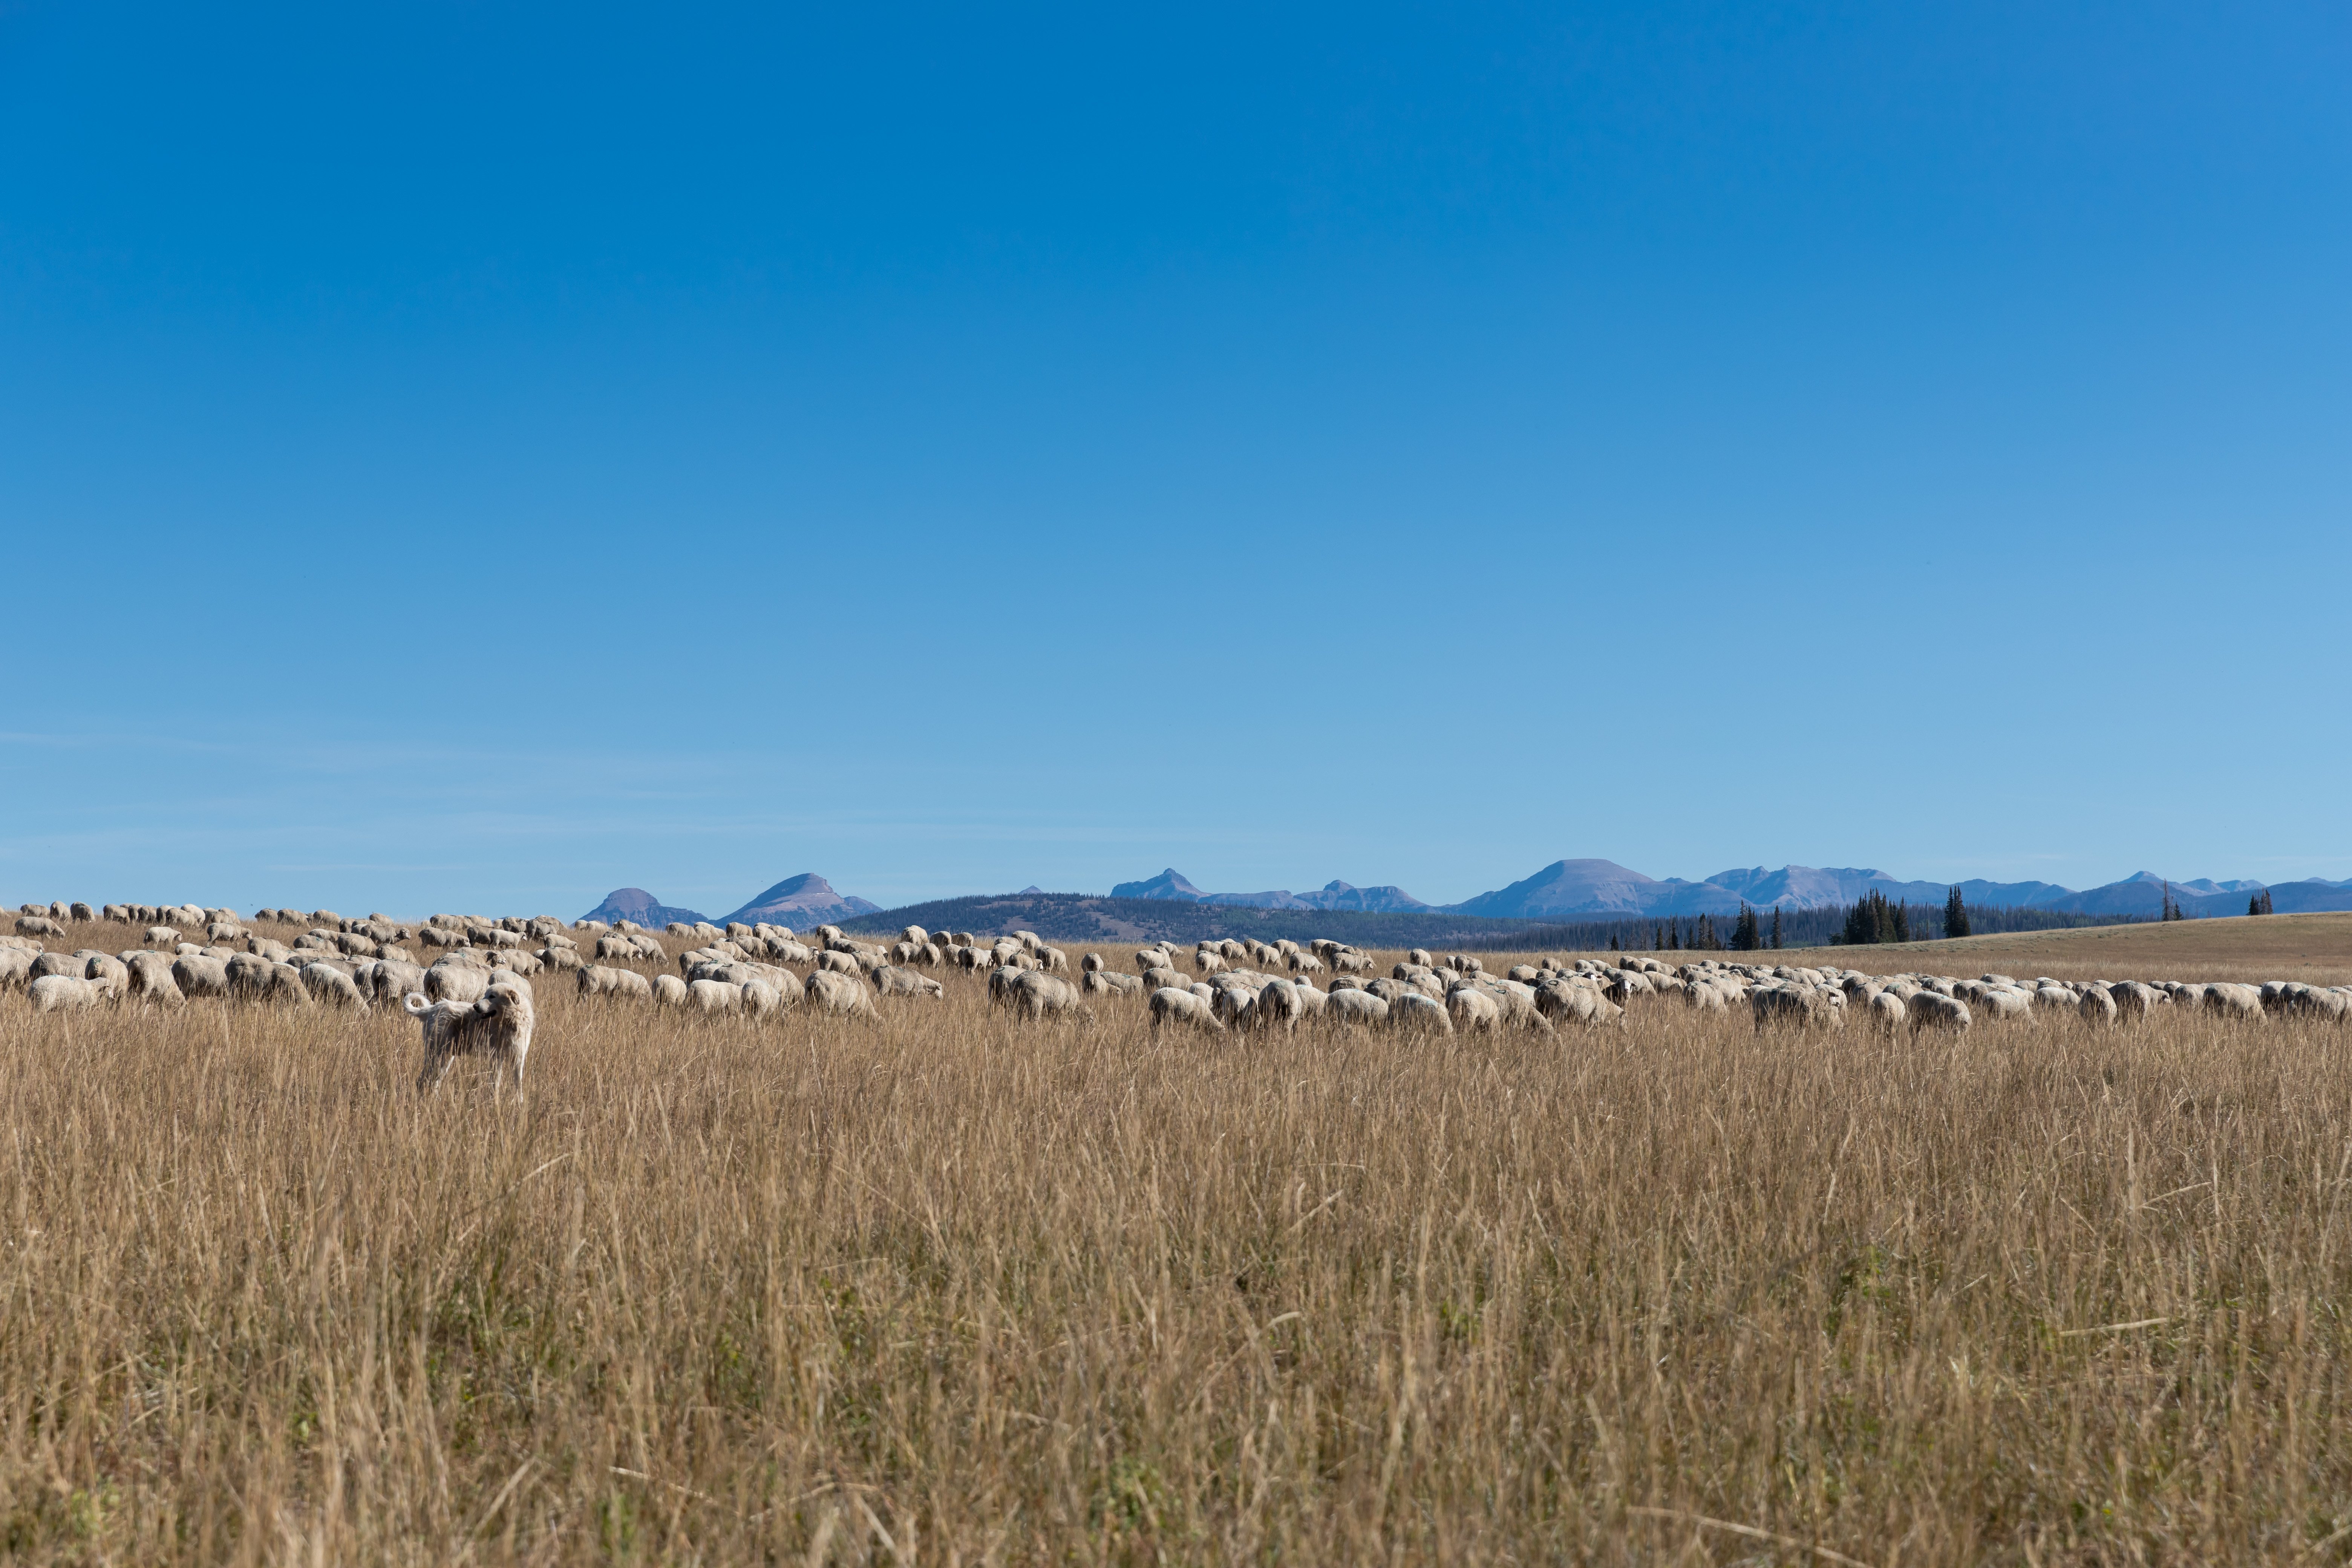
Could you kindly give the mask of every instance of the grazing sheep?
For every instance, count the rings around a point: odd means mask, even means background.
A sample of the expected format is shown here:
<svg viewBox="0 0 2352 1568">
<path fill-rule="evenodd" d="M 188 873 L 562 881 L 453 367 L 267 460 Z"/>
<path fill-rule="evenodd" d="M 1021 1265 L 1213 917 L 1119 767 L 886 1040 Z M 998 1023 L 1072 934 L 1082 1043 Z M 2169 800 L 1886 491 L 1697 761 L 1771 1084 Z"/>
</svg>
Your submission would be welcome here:
<svg viewBox="0 0 2352 1568">
<path fill-rule="evenodd" d="M 1224 1026 L 1217 1018 L 1210 1003 L 1187 989 L 1167 986 L 1153 990 L 1149 1004 L 1154 1028 L 1175 1025 L 1187 1025 L 1216 1032 L 1223 1032 Z"/>
<path fill-rule="evenodd" d="M 362 985 L 362 990 L 376 1001 L 391 1005 L 411 991 L 423 992 L 425 988 L 426 971 L 412 963 L 386 959 L 377 961 L 373 966 L 372 984 Z"/>
<path fill-rule="evenodd" d="M 1874 1025 L 1889 1035 L 1901 1031 L 1907 1021 L 1907 1007 L 1902 997 L 1890 989 L 1882 989 L 1870 994 L 1867 1004 L 1869 1016 Z"/>
<path fill-rule="evenodd" d="M 741 1008 L 742 988 L 740 984 L 709 979 L 698 979 L 687 983 L 686 1005 L 707 1016 L 738 1013 Z"/>
<path fill-rule="evenodd" d="M 2078 1016 L 2086 1025 L 2105 1026 L 2116 1022 L 2118 1008 L 2108 988 L 2094 985 L 2084 989 L 2078 1001 Z"/>
<path fill-rule="evenodd" d="M 873 979 L 877 994 L 883 995 L 910 995 L 943 999 L 944 988 L 940 983 L 915 973 L 909 969 L 894 965 L 882 967 L 874 973 Z"/>
<path fill-rule="evenodd" d="M 1501 1012 L 1494 997 L 1472 986 L 1461 985 L 1450 992 L 1440 1013 L 1451 1015 L 1451 1026 L 1447 1032 L 1455 1027 L 1466 1030 L 1495 1030 L 1500 1027 Z M 1408 1018 L 1425 1025 L 1427 1015 L 1409 1004 L 1410 1011 L 1401 1012 L 1396 1004 L 1391 1002 L 1391 1023 L 1402 1023 Z M 1412 1003 L 1435 1005 L 1428 997 L 1416 991 L 1411 994 Z"/>
<path fill-rule="evenodd" d="M 805 1000 L 825 1014 L 837 1016 L 856 1017 L 879 1023 L 879 1015 L 865 984 L 855 974 L 820 969 L 808 974 L 803 990 Z"/>
<path fill-rule="evenodd" d="M 2127 1018 L 2143 1018 L 2157 1006 L 2169 1005 L 2171 999 L 2167 993 L 2142 983 L 2126 981 L 2109 988 L 2110 996 L 2121 1016 Z"/>
<path fill-rule="evenodd" d="M 110 997 L 119 999 L 130 993 L 130 975 L 128 967 L 120 958 L 100 952 L 93 952 L 86 961 L 83 977 L 102 984 L 107 990 Z"/>
<path fill-rule="evenodd" d="M 1248 1027 L 1253 1021 L 1252 1016 L 1257 994 L 1255 989 L 1244 984 L 1213 986 L 1209 1000 L 1213 1014 L 1229 1027 Z"/>
<path fill-rule="evenodd" d="M 2032 1001 L 2021 992 L 2005 987 L 1995 986 L 1984 989 L 1978 1000 L 1975 1010 L 1990 1020 L 2031 1019 L 2032 1008 Z"/>
<path fill-rule="evenodd" d="M 353 978 L 332 965 L 323 963 L 312 963 L 299 970 L 299 981 L 312 1001 L 349 1006 L 363 1012 L 368 1010 L 368 1003 Z"/>
<path fill-rule="evenodd" d="M 1349 952 L 1343 952 L 1334 955 L 1331 961 L 1332 967 L 1336 972 L 1354 973 L 1370 973 L 1376 966 L 1376 961 L 1370 954 Z"/>
<path fill-rule="evenodd" d="M 1784 1026 L 1831 1030 L 1843 1027 L 1843 993 L 1796 984 L 1759 988 L 1749 997 L 1756 1032 L 1762 1033 L 1768 1026 Z"/>
<path fill-rule="evenodd" d="M 195 954 L 184 954 L 174 960 L 171 966 L 173 980 L 185 997 L 226 997 L 230 993 L 226 962 Z"/>
<path fill-rule="evenodd" d="M 53 936 L 63 939 L 67 934 L 62 925 L 45 915 L 26 915 L 18 917 L 14 925 L 19 934 L 35 937 Z"/>
<path fill-rule="evenodd" d="M 583 997 L 631 997 L 640 1000 L 651 1001 L 653 994 L 651 984 L 644 975 L 635 971 L 592 965 L 579 970 L 578 989 Z"/>
<path fill-rule="evenodd" d="M 1391 1029 L 1452 1035 L 1458 1027 L 1486 1029 L 1496 1027 L 1500 1013 L 1492 996 L 1465 987 L 1450 994 L 1444 1004 L 1417 990 L 1409 990 L 1389 1004 L 1388 1021 Z"/>
<path fill-rule="evenodd" d="M 1022 970 L 1009 985 L 1009 1003 L 1017 1015 L 1031 1019 L 1068 1015 L 1090 1016 L 1076 988 L 1041 970 Z"/>
<path fill-rule="evenodd" d="M 1219 972 L 1226 968 L 1226 961 L 1221 953 L 1202 949 L 1195 951 L 1194 962 L 1196 970 L 1202 974 Z"/>
<path fill-rule="evenodd" d="M 1386 1022 L 1390 1014 L 1389 1004 L 1365 991 L 1356 989 L 1341 990 L 1336 983 L 1328 994 L 1324 1016 L 1337 1023 L 1375 1025 Z"/>
<path fill-rule="evenodd" d="M 435 963 L 425 973 L 423 993 L 432 1002 L 470 1003 L 479 1000 L 491 987 L 494 973 L 486 967 L 445 960 Z"/>
<path fill-rule="evenodd" d="M 1105 966 L 1104 962 L 1099 953 L 1090 952 L 1085 954 L 1081 961 L 1081 970 L 1087 973 L 1092 973 L 1103 970 Z"/>
<path fill-rule="evenodd" d="M 688 983 L 677 976 L 663 973 L 654 977 L 651 983 L 653 999 L 657 1005 L 668 1006 L 683 1006 L 688 998 Z"/>
<path fill-rule="evenodd" d="M 815 954 L 815 973 L 828 973 L 857 976 L 862 969 L 856 954 L 834 951 L 828 951 Z"/>
<path fill-rule="evenodd" d="M 1612 979 L 1605 993 L 1608 999 L 1621 1006 L 1628 1005 L 1634 997 L 1654 994 L 1654 989 L 1647 974 L 1629 969 L 1617 971 Z"/>
<path fill-rule="evenodd" d="M 28 973 L 28 981 L 53 975 L 63 975 L 79 978 L 83 976 L 87 960 L 64 952 L 45 952 L 35 957 Z"/>
<path fill-rule="evenodd" d="M 131 994 L 142 1000 L 168 1005 L 184 1004 L 186 999 L 173 976 L 170 966 L 160 954 L 132 949 L 121 956 L 129 974 L 129 990 Z M 0 969 L 0 978 L 5 978 L 5 969 Z"/>
<path fill-rule="evenodd" d="M 1683 994 L 1686 1004 L 1693 1011 L 1719 1014 L 1727 1014 L 1731 997 L 1727 996 L 1723 989 L 1709 982 L 1700 981 L 1687 985 Z"/>
<path fill-rule="evenodd" d="M 71 903 L 68 910 L 68 918 L 78 921 L 91 921 L 97 918 L 96 913 L 89 903 L 78 900 Z"/>
<path fill-rule="evenodd" d="M 244 953 L 236 955 L 226 962 L 225 968 L 230 994 L 241 998 L 258 999 L 266 995 L 270 988 L 270 973 L 277 961 L 257 954 Z"/>
<path fill-rule="evenodd" d="M 542 950 L 535 956 L 542 968 L 561 973 L 579 970 L 584 963 L 576 947 L 550 945 Z"/>
<path fill-rule="evenodd" d="M 502 1085 L 505 1068 L 511 1063 L 520 1090 L 535 1020 L 535 1009 L 526 988 L 502 983 L 474 1001 L 429 1001 L 424 994 L 412 993 L 404 997 L 404 1009 L 419 1021 L 425 1056 L 418 1081 L 420 1093 L 434 1088 L 460 1055 L 488 1058 L 495 1070 L 494 1085 Z"/>
<path fill-rule="evenodd" d="M 2292 989 L 2283 999 L 2282 1011 L 2288 1016 L 2306 1017 L 2338 1023 L 2352 1019 L 2352 995 L 2340 989 L 2325 989 L 2301 984 Z"/>
<path fill-rule="evenodd" d="M 47 974 L 34 979 L 27 989 L 32 1010 L 37 1013 L 87 1009 L 108 998 L 106 989 L 98 982 L 63 974 Z"/>
<path fill-rule="evenodd" d="M 1968 1005 L 1957 998 L 1933 991 L 1922 991 L 1905 1004 L 1913 1035 L 1931 1028 L 1963 1034 L 1971 1027 L 1972 1017 Z"/>
<path fill-rule="evenodd" d="M 2232 984 L 2212 984 L 2205 988 L 2204 1005 L 2207 1010 L 2219 1016 L 2241 1022 L 2263 1022 L 2265 1015 L 2259 991 L 2253 986 Z"/>
<path fill-rule="evenodd" d="M 1142 994 L 1147 989 L 1147 982 L 1142 978 L 1106 970 L 1094 970 L 1083 973 L 1081 984 L 1082 993 L 1091 994 Z"/>
<path fill-rule="evenodd" d="M 1171 967 L 1163 965 L 1146 971 L 1141 977 L 1141 983 L 1147 990 L 1155 991 L 1167 988 L 1185 989 L 1187 984 L 1179 973 Z"/>
<path fill-rule="evenodd" d="M 1322 962 L 1312 954 L 1305 952 L 1294 951 L 1287 955 L 1287 966 L 1291 972 L 1301 974 L 1321 973 L 1325 967 Z"/>
</svg>

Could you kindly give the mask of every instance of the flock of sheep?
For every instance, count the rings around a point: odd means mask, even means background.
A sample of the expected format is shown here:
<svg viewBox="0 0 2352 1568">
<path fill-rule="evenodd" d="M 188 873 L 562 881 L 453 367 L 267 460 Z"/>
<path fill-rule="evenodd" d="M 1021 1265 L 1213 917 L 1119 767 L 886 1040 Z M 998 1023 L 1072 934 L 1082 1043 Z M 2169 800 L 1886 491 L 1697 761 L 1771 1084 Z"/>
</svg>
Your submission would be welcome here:
<svg viewBox="0 0 2352 1568">
<path fill-rule="evenodd" d="M 572 971 L 582 996 L 763 1019 L 799 1006 L 834 1016 L 876 1019 L 876 997 L 941 998 L 945 988 L 924 969 L 984 972 L 990 999 L 1024 1018 L 1091 1017 L 1091 999 L 1141 998 L 1154 1025 L 1215 1030 L 1290 1029 L 1307 1020 L 1433 1032 L 1608 1026 L 1640 998 L 1675 999 L 1701 1013 L 1748 1009 L 1757 1027 L 1842 1028 L 1851 1014 L 1883 1030 L 1968 1030 L 1975 1021 L 2026 1020 L 2055 1012 L 2105 1025 L 2169 1006 L 2253 1022 L 2273 1014 L 2352 1021 L 2352 986 L 2014 980 L 1993 973 L 1976 979 L 1699 960 L 1673 966 L 1640 955 L 1519 964 L 1497 978 L 1475 956 L 1413 951 L 1381 976 L 1373 955 L 1339 942 L 1202 941 L 1187 955 L 1165 942 L 1137 949 L 1130 975 L 1088 952 L 1074 973 L 1067 954 L 1028 931 L 992 939 L 907 927 L 894 943 L 861 942 L 830 924 L 802 936 L 774 924 L 670 924 L 666 934 L 696 942 L 675 961 L 654 934 L 630 922 L 434 915 L 421 925 L 289 909 L 258 910 L 256 922 L 305 928 L 289 942 L 260 934 L 226 908 L 62 903 L 22 906 L 15 936 L 0 936 L 0 989 L 24 987 L 35 1011 L 88 1008 L 122 1000 L 169 1005 L 204 997 L 359 1008 L 394 1003 L 421 1024 L 428 1088 L 458 1055 L 480 1055 L 520 1076 L 535 1020 L 533 977 Z M 117 952 L 46 951 L 40 939 L 66 937 L 65 921 L 110 921 L 144 929 L 142 946 Z"/>
</svg>

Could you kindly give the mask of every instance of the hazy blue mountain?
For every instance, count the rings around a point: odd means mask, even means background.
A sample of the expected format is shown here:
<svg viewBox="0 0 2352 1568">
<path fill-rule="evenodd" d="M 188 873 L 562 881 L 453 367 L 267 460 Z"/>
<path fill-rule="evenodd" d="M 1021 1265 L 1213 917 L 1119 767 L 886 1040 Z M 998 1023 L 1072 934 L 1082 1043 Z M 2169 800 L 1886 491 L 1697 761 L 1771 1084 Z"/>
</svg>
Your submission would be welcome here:
<svg viewBox="0 0 2352 1568">
<path fill-rule="evenodd" d="M 2331 882 L 2317 878 L 2268 886 L 2275 912 L 2284 913 L 2352 910 L 2352 879 Z M 2242 900 L 2244 894 L 2236 894 Z"/>
<path fill-rule="evenodd" d="M 1654 912 L 1665 884 L 1602 858 L 1559 859 L 1517 883 L 1444 908 L 1444 911 L 1485 918 L 1546 918 L 1589 913 L 1633 915 Z M 1724 890 L 1737 907 L 1737 897 Z"/>
<path fill-rule="evenodd" d="M 1358 888 L 1336 879 L 1318 890 L 1299 894 L 1284 889 L 1243 893 L 1205 893 L 1171 867 L 1157 877 L 1144 880 L 1113 885 L 1110 898 L 1194 902 L 1219 906 L 1278 910 L 1341 910 L 1377 912 L 1409 912 L 1432 908 L 1395 886 Z"/>
<path fill-rule="evenodd" d="M 1322 910 L 1345 910 L 1370 912 L 1414 912 L 1433 908 L 1393 885 L 1360 888 L 1334 879 L 1319 890 L 1296 895 L 1303 905 Z"/>
<path fill-rule="evenodd" d="M 1735 914 L 1742 900 L 1755 908 L 1812 909 L 1851 905 L 1874 890 L 1892 901 L 1940 907 L 1954 885 L 1973 906 L 2041 908 L 2070 912 L 2156 916 L 2161 912 L 2165 879 L 2151 871 L 2082 892 L 2047 882 L 1899 880 L 1876 868 L 1737 868 L 1696 882 L 1676 879 L 1656 879 L 1601 858 L 1556 861 L 1519 882 L 1444 908 L 1444 911 L 1487 918 L 1579 919 Z M 2246 899 L 2264 887 L 2259 880 L 2172 879 L 2173 897 L 2193 916 L 2244 914 Z M 2352 879 L 2339 883 L 2315 879 L 2271 889 L 2279 911 L 2352 909 Z"/>
<path fill-rule="evenodd" d="M 1156 877 L 1146 880 L 1115 884 L 1109 896 L 1121 899 L 1171 900 L 1185 901 L 1198 901 L 1207 896 L 1171 867 Z"/>
<path fill-rule="evenodd" d="M 1602 858 L 1557 860 L 1519 881 L 1456 904 L 1433 908 L 1395 887 L 1357 888 L 1337 880 L 1314 892 L 1205 893 L 1172 868 L 1148 880 L 1117 884 L 1110 897 L 1284 910 L 1422 911 L 1491 919 L 1566 920 L 1651 917 L 1735 916 L 1742 901 L 1758 909 L 1811 910 L 1852 905 L 1874 891 L 1893 901 L 1941 908 L 1955 885 L 1971 906 L 2032 908 L 2095 914 L 2158 915 L 2166 880 L 2150 871 L 2083 892 L 2043 881 L 1903 880 L 1873 868 L 1757 867 L 1722 871 L 1699 881 L 1654 878 Z M 2172 879 L 2170 886 L 2185 912 L 2196 916 L 2243 914 L 2248 897 L 2264 887 L 2259 880 Z M 2271 889 L 2279 911 L 2352 909 L 2352 879 L 2336 883 L 2315 879 Z"/>
<path fill-rule="evenodd" d="M 623 888 L 609 893 L 599 906 L 580 918 L 615 924 L 625 919 L 657 931 L 672 921 L 702 922 L 707 917 L 691 910 L 661 904 L 652 894 L 639 888 Z"/>
<path fill-rule="evenodd" d="M 789 878 L 762 891 L 744 906 L 725 917 L 725 921 L 768 922 L 802 930 L 819 924 L 836 923 L 877 910 L 880 907 L 864 899 L 838 894 L 824 878 L 813 872 Z"/>
</svg>

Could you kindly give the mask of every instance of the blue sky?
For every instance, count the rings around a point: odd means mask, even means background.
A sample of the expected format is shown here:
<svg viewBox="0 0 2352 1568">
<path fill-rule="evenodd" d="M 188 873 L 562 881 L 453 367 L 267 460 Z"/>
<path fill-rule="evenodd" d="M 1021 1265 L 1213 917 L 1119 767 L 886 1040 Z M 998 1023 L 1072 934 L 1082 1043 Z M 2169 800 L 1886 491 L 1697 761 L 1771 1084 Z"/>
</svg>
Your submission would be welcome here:
<svg viewBox="0 0 2352 1568">
<path fill-rule="evenodd" d="M 2179 877 L 2348 876 L 2346 592 L 2352 579 L 2352 16 L 2337 5 L 1558 6 L 1055 8 L 184 7 L 23 0 L 0 8 L 0 516 L 16 679 L 0 734 L 0 896 L 578 911 L 622 883 L 714 911 L 806 868 L 882 903 L 1029 885 L 1090 891 L 1171 865 L 1221 889 L 1387 882 L 1453 901 L 1581 854 L 1668 876 L 1789 862 L 2095 885 L 2146 868 Z"/>
</svg>

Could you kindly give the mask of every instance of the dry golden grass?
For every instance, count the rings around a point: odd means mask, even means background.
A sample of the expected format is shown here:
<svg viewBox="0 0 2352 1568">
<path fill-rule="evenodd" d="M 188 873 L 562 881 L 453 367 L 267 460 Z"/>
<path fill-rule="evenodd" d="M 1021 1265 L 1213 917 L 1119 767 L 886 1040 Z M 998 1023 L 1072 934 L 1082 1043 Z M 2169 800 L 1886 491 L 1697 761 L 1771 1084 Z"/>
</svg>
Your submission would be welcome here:
<svg viewBox="0 0 2352 1568">
<path fill-rule="evenodd" d="M 1699 957 L 1796 965 L 1831 964 L 1880 973 L 1909 971 L 1969 977 L 1990 971 L 2022 979 L 2042 975 L 2071 980 L 2296 981 L 2323 985 L 2352 984 L 2352 911 L 2214 919 L 2004 934 L 1899 944 L 1799 948 L 1758 953 L 1641 951 L 1641 955 L 1673 963 Z M 1556 949 L 1537 952 L 1480 955 L 1486 969 L 1498 973 L 1511 964 L 1559 954 Z M 1574 955 L 1607 960 L 1606 952 Z"/>
<path fill-rule="evenodd" d="M 1263 1041 L 1151 1036 L 1136 1004 L 1102 1004 L 1095 1026 L 1016 1026 L 958 977 L 945 1004 L 888 1005 L 884 1026 L 707 1024 L 639 1006 L 590 1007 L 549 977 L 525 1101 L 496 1104 L 478 1075 L 418 1097 L 416 1029 L 404 1019 L 219 1006 L 40 1017 L 0 996 L 8 1140 L 0 1182 L 0 1544 L 31 1562 L 2336 1562 L 2352 1543 L 2345 1032 L 2177 1017 L 2141 1033 L 2027 1025 L 1935 1043 L 1763 1036 L 1660 1002 L 1621 1032 L 1426 1040 L 1316 1030 Z"/>
</svg>

